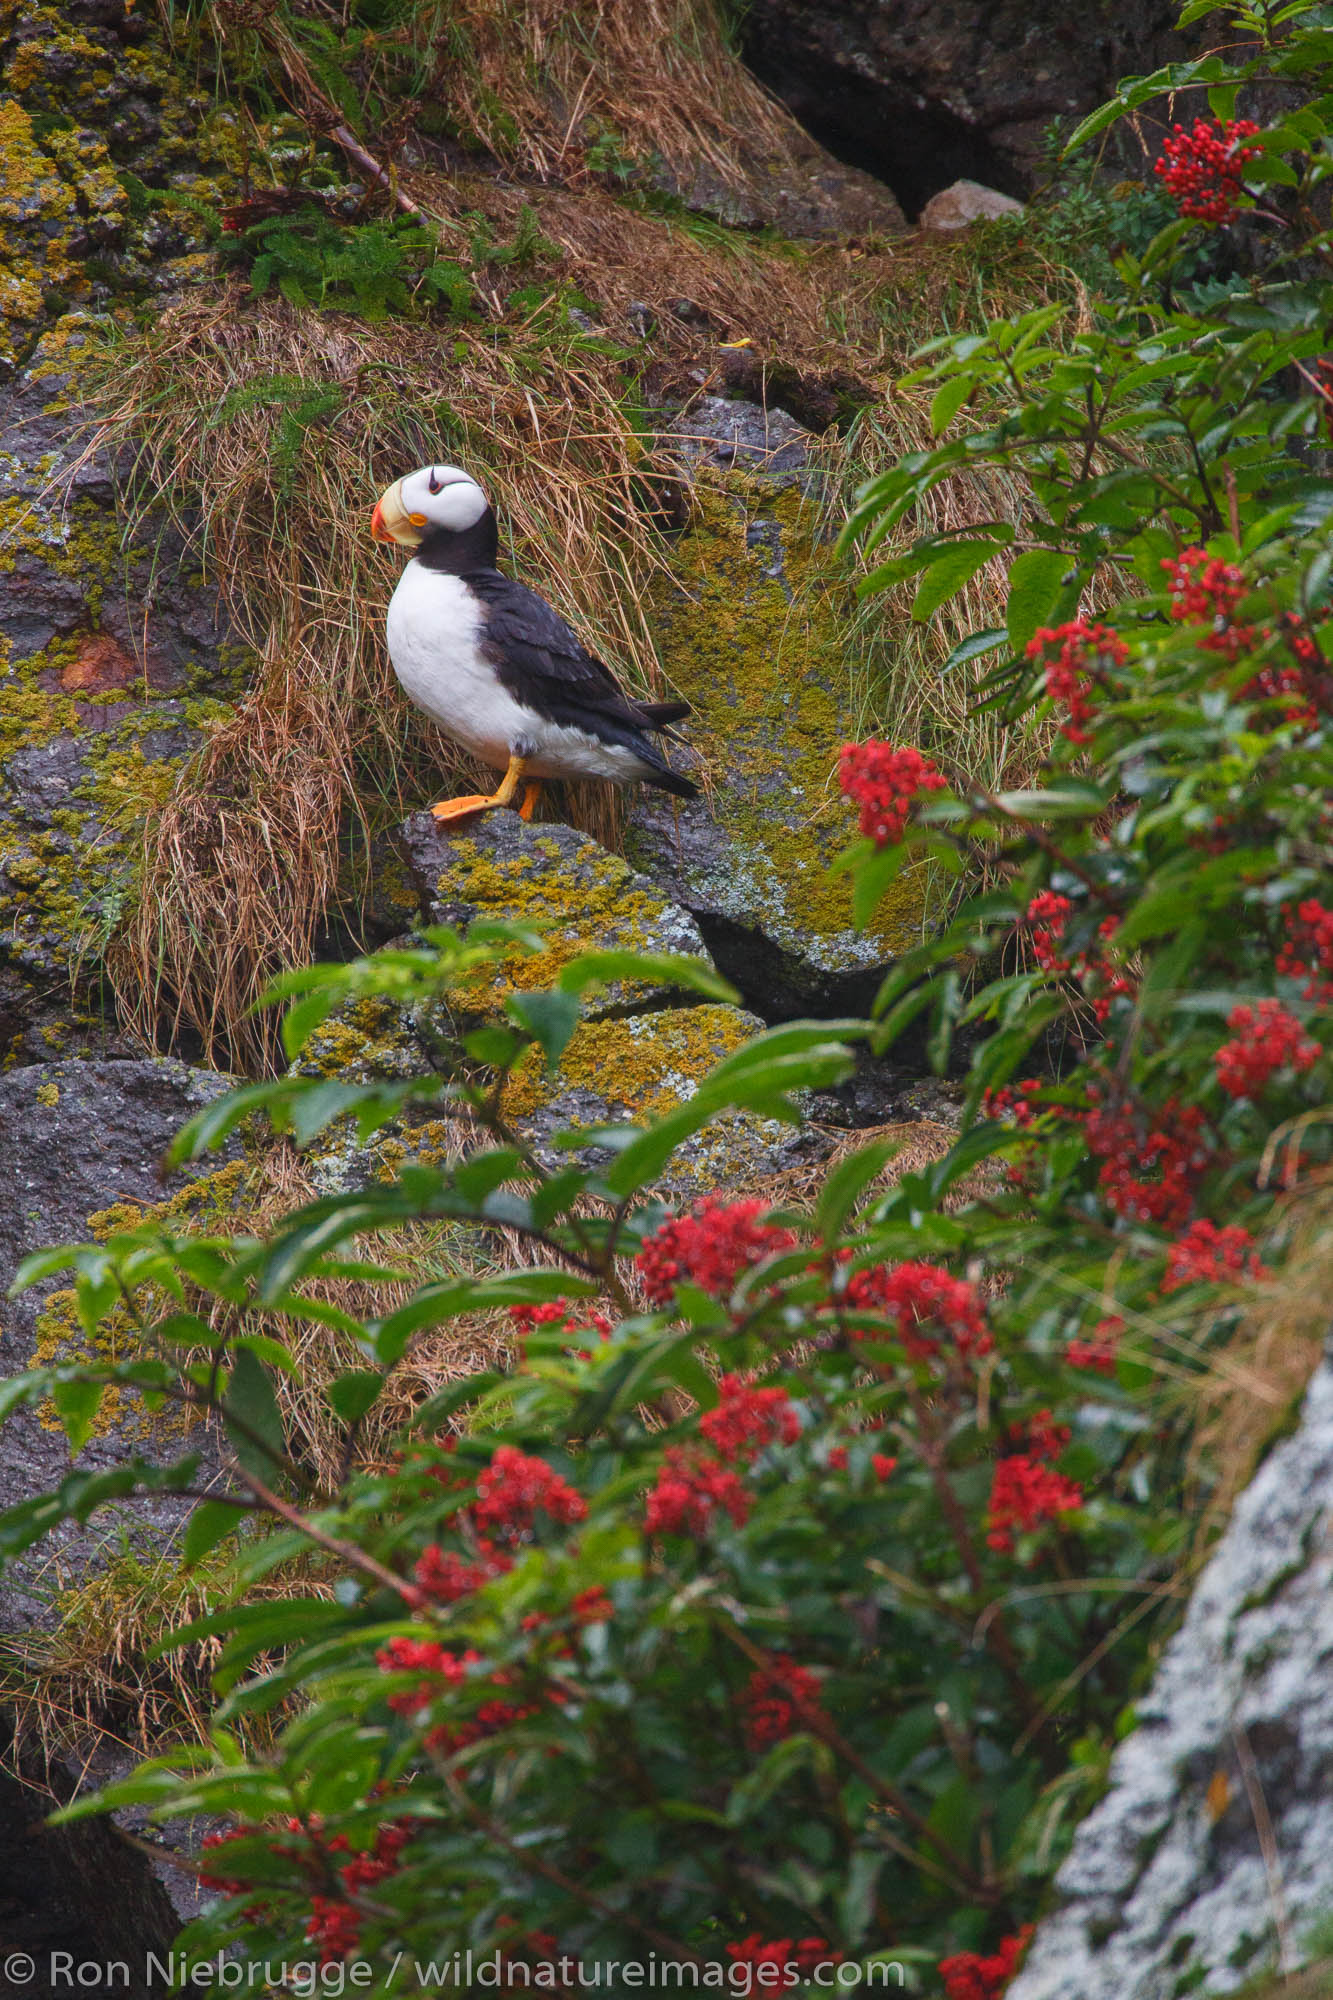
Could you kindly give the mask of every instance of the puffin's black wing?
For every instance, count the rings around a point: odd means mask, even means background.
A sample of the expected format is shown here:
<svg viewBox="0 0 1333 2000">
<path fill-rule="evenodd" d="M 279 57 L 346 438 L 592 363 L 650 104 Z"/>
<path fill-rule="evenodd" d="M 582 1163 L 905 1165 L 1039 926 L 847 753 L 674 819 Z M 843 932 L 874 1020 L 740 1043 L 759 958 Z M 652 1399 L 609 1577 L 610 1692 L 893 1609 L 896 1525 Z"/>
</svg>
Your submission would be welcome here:
<svg viewBox="0 0 1333 2000">
<path fill-rule="evenodd" d="M 486 619 L 481 645 L 508 694 L 553 724 L 579 729 L 603 741 L 629 748 L 651 768 L 651 781 L 683 797 L 697 796 L 698 786 L 669 768 L 650 732 L 661 733 L 690 711 L 685 703 L 640 704 L 627 697 L 608 668 L 588 652 L 566 621 L 541 597 L 513 579 L 491 569 L 466 573 L 461 581 L 484 603 Z"/>
</svg>

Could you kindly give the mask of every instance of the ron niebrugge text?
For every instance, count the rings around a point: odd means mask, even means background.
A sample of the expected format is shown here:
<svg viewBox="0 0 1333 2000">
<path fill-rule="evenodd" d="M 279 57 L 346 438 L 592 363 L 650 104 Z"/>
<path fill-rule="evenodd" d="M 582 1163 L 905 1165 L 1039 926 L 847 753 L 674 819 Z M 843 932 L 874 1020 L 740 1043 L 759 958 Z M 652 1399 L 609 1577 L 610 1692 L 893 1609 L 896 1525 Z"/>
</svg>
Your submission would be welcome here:
<svg viewBox="0 0 1333 2000">
<path fill-rule="evenodd" d="M 125 1960 L 82 1960 L 63 1950 L 41 1954 L 11 1953 L 0 1967 L 0 1977 L 14 1993 L 41 1978 L 54 1992 L 132 1991 L 145 1985 L 261 1995 L 270 1988 L 288 1991 L 297 2000 L 334 2000 L 348 1992 L 392 1991 L 399 1983 L 406 1995 L 422 1988 L 576 1990 L 643 1989 L 689 1991 L 714 1988 L 730 1995 L 788 1991 L 808 1980 L 816 1986 L 845 1993 L 860 1986 L 903 1988 L 906 1972 L 898 1961 L 874 1960 L 863 1964 L 827 1961 L 804 1974 L 794 1964 L 687 1962 L 650 1956 L 643 1960 L 586 1961 L 567 1955 L 531 1963 L 496 1954 L 459 1953 L 428 1961 L 401 1953 L 382 1961 L 355 1959 L 322 1965 L 314 1961 L 233 1960 L 224 1956 L 193 1961 L 178 1953 L 146 1953 L 141 1968 Z"/>
</svg>

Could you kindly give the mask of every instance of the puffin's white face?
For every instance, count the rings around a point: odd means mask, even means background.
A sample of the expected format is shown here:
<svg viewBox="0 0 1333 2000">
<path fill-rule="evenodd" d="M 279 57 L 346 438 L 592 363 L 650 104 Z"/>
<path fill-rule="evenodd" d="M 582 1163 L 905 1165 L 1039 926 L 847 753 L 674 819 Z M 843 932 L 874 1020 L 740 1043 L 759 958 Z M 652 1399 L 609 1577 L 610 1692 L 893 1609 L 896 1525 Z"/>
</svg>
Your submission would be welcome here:
<svg viewBox="0 0 1333 2000">
<path fill-rule="evenodd" d="M 379 499 L 372 515 L 371 534 L 377 540 L 414 548 L 434 529 L 462 532 L 476 525 L 488 508 L 487 498 L 472 476 L 455 466 L 439 465 L 420 468 L 395 482 Z"/>
</svg>

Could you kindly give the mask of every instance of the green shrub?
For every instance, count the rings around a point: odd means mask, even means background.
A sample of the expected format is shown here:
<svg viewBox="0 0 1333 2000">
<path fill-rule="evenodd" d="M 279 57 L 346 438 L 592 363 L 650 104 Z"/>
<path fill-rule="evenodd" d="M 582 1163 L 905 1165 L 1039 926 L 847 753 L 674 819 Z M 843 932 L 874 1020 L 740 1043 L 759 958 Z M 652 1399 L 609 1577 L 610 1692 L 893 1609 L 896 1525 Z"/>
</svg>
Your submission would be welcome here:
<svg viewBox="0 0 1333 2000">
<path fill-rule="evenodd" d="M 438 1990 L 469 1950 L 507 1985 L 575 1983 L 577 1965 L 677 1960 L 708 1985 L 826 1983 L 839 1955 L 957 1995 L 1000 1990 L 1078 1811 L 1092 1796 L 1178 1591 L 1186 1389 L 1284 1250 L 1276 1194 L 1326 1172 L 1333 911 L 1327 904 L 1333 638 L 1324 336 L 1333 314 L 1321 202 L 1332 69 L 1319 7 L 1258 10 L 1191 0 L 1258 43 L 1244 65 L 1214 55 L 1124 88 L 1119 105 L 1206 90 L 1213 126 L 1175 143 L 1168 191 L 1219 229 L 1242 207 L 1272 233 L 1266 266 L 1200 311 L 1178 310 L 1164 281 L 1195 222 L 1183 217 L 1119 267 L 1120 293 L 1085 333 L 1038 312 L 933 350 L 937 444 L 871 483 L 850 531 L 892 551 L 870 588 L 915 576 L 925 619 L 997 548 L 1012 557 L 1007 625 L 960 650 L 998 655 L 990 699 L 1016 708 L 1052 701 L 1062 733 L 1039 788 L 994 796 L 902 745 L 849 745 L 841 780 L 862 810 L 863 841 L 847 858 L 866 914 L 902 865 L 928 853 L 964 887 L 949 925 L 893 971 L 868 1022 L 791 1024 L 755 1038 L 662 1120 L 562 1139 L 553 1171 L 505 1125 L 503 1079 L 520 1062 L 559 1064 L 587 989 L 637 975 L 728 996 L 699 964 L 590 954 L 485 1029 L 444 1033 L 440 999 L 523 939 L 495 928 L 286 980 L 292 1055 L 336 1006 L 376 996 L 434 1025 L 435 1081 L 360 1085 L 318 1077 L 247 1086 L 194 1120 L 178 1152 L 197 1156 L 257 1112 L 305 1145 L 338 1118 L 369 1134 L 419 1099 L 470 1110 L 490 1139 L 455 1167 L 408 1163 L 395 1180 L 305 1206 L 261 1240 L 179 1236 L 156 1224 L 29 1260 L 23 1284 L 72 1266 L 84 1327 L 132 1312 L 144 1335 L 134 1359 L 44 1367 L 0 1386 L 0 1412 L 51 1395 L 77 1450 L 110 1383 L 216 1409 L 237 1452 L 232 1487 L 195 1510 L 186 1555 L 197 1561 L 242 1521 L 236 1598 L 181 1638 L 222 1634 L 215 1736 L 196 1758 L 152 1761 L 100 1802 L 229 1815 L 235 1831 L 206 1861 L 219 1894 L 186 1949 L 370 1968 L 362 1991 Z M 882 1052 L 925 1014 L 937 1069 L 963 1029 L 970 1048 L 965 1126 L 948 1157 L 883 1192 L 884 1143 L 865 1144 L 828 1172 L 807 1213 L 719 1198 L 674 1218 L 651 1195 L 675 1149 L 731 1107 L 799 1121 L 798 1096 L 847 1075 L 860 1041 Z M 361 1357 L 327 1392 L 349 1447 L 417 1332 L 488 1306 L 512 1312 L 521 1356 L 512 1372 L 459 1381 L 417 1409 L 396 1462 L 322 1491 L 285 1450 L 270 1371 L 296 1368 L 292 1348 L 245 1317 L 336 1326 Z M 507 1278 L 418 1282 L 405 1305 L 369 1320 L 320 1301 L 324 1281 L 379 1274 L 374 1239 L 421 1218 L 528 1238 L 543 1260 Z M 921 494 L 977 460 L 1022 468 L 1033 498 L 1022 529 L 992 519 L 904 544 Z M 0 1553 L 147 1485 L 190 1487 L 190 1460 L 83 1472 L 0 1518 Z M 243 1588 L 313 1542 L 345 1571 L 333 1597 L 246 1604 Z M 1227 129 L 1244 83 L 1276 73 L 1293 107 L 1259 135 Z M 272 1713 L 274 1754 L 247 1759 L 232 1724 Z M 985 1192 L 959 1205 L 959 1184 L 982 1168 Z M 966 895 L 980 852 L 993 888 Z"/>
<path fill-rule="evenodd" d="M 471 280 L 460 264 L 441 257 L 433 230 L 407 216 L 356 223 L 341 223 L 313 202 L 293 210 L 272 214 L 243 227 L 230 238 L 230 260 L 245 267 L 256 296 L 276 288 L 291 305 L 309 309 L 355 311 L 370 321 L 441 305 L 455 317 L 470 317 L 475 302 Z"/>
</svg>

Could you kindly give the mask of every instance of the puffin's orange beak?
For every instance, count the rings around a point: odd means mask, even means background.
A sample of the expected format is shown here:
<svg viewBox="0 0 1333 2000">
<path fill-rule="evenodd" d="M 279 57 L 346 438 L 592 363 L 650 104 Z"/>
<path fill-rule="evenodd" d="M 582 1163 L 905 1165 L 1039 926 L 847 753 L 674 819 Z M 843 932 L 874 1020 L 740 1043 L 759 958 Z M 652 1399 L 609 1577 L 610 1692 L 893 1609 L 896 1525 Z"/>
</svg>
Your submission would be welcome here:
<svg viewBox="0 0 1333 2000">
<path fill-rule="evenodd" d="M 371 520 L 371 535 L 378 542 L 410 548 L 420 545 L 425 516 L 411 516 L 404 507 L 400 479 L 382 493 L 374 508 Z"/>
</svg>

